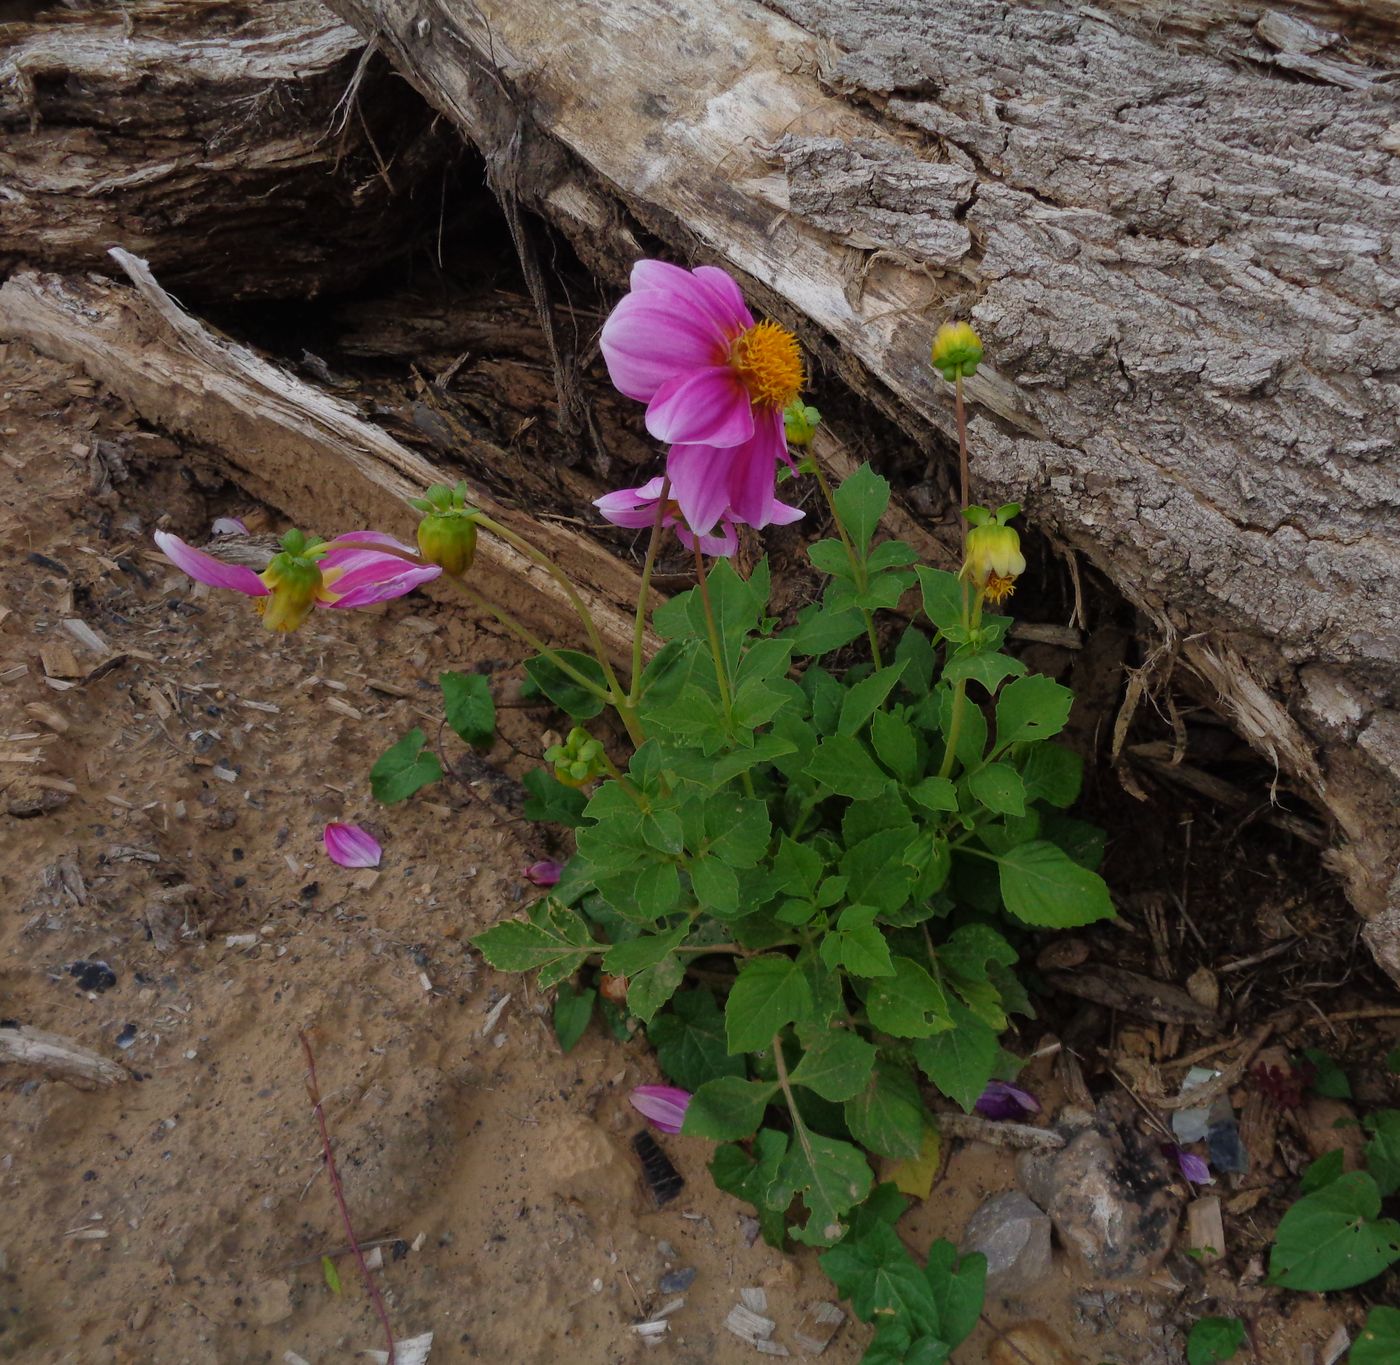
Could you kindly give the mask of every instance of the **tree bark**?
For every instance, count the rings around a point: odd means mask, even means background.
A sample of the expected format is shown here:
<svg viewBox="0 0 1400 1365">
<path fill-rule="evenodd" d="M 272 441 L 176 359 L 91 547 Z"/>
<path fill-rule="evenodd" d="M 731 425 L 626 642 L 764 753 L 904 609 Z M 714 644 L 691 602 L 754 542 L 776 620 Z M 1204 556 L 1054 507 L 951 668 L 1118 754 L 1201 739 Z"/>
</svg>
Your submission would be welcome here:
<svg viewBox="0 0 1400 1365">
<path fill-rule="evenodd" d="M 191 298 L 304 297 L 353 285 L 411 242 L 416 220 L 425 213 L 409 192 L 422 184 L 426 204 L 440 203 L 440 179 L 461 149 L 381 59 L 372 57 L 359 35 L 311 0 L 271 0 L 257 4 L 202 0 L 137 0 L 97 11 L 50 11 L 32 23 L 0 26 L 0 274 L 23 262 L 63 270 L 111 268 L 106 249 L 119 243 L 147 257 L 165 283 Z"/>
<path fill-rule="evenodd" d="M 1162 657 L 1183 662 L 1200 692 L 1336 822 L 1333 854 L 1379 960 L 1400 981 L 1400 900 L 1396 812 L 1400 794 L 1400 480 L 1396 473 L 1400 196 L 1400 103 L 1376 66 L 1397 30 L 1397 5 L 1306 3 L 1304 19 L 1211 0 L 1180 6 L 1121 0 L 1107 10 L 990 0 L 932 5 L 916 0 L 722 0 L 695 6 L 668 0 L 478 0 L 329 0 L 484 151 L 497 192 L 549 216 L 597 271 L 620 281 L 649 233 L 674 257 L 729 266 L 772 313 L 797 325 L 815 357 L 923 439 L 954 429 L 949 392 L 926 363 L 931 330 L 945 317 L 970 315 L 986 339 L 988 362 L 969 386 L 977 496 L 1020 501 L 1045 532 L 1097 565 L 1152 621 Z"/>
</svg>

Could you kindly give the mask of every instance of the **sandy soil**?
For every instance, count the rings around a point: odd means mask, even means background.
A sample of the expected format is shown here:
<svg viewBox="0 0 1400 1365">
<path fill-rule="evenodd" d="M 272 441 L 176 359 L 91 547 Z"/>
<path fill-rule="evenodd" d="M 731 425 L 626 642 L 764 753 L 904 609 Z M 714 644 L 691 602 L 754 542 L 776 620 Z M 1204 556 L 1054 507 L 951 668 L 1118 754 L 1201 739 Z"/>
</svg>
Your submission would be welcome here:
<svg viewBox="0 0 1400 1365">
<path fill-rule="evenodd" d="M 506 708 L 497 745 L 480 758 L 453 749 L 454 778 L 402 807 L 378 808 L 368 794 L 368 763 L 409 727 L 439 728 L 434 677 L 441 666 L 518 677 L 515 645 L 451 609 L 417 597 L 359 614 L 325 613 L 285 640 L 266 636 L 242 600 L 197 589 L 153 552 L 149 534 L 161 524 L 198 540 L 214 516 L 247 508 L 192 452 L 180 452 L 74 373 L 14 346 L 0 349 L 0 544 L 0 809 L 0 1017 L 47 1029 L 124 1063 L 131 1079 L 93 1092 L 6 1067 L 0 1075 L 0 1359 L 34 1362 L 283 1362 L 288 1350 L 318 1365 L 382 1346 L 382 1334 L 345 1246 L 307 1096 L 299 1030 L 310 1036 L 348 1199 L 363 1242 L 381 1243 L 378 1275 L 397 1334 L 435 1333 L 432 1360 L 751 1362 L 757 1353 L 721 1327 L 742 1286 L 764 1287 L 779 1341 L 789 1342 L 808 1304 L 832 1295 L 809 1250 L 788 1258 L 744 1238 L 741 1207 L 708 1181 L 709 1143 L 660 1139 L 687 1182 L 680 1198 L 660 1211 L 649 1202 L 629 1143 L 641 1126 L 624 1098 L 635 1083 L 658 1078 L 643 1039 L 621 1044 L 594 1028 L 568 1057 L 553 1038 L 548 1003 L 525 981 L 485 969 L 465 940 L 531 895 L 520 869 L 560 849 L 518 816 L 518 777 L 531 766 L 550 713 Z M 988 1304 L 992 1323 L 1044 1317 L 1091 1362 L 1180 1360 L 1176 1281 L 1097 1298 L 1064 1271 L 1025 1302 Z M 957 1147 L 933 1198 L 900 1225 L 913 1246 L 957 1234 L 983 1194 L 1013 1185 L 1010 1160 L 983 1147 Z M 324 858 L 319 833 L 331 818 L 365 823 L 386 847 L 378 873 L 345 871 Z M 1259 1329 L 1283 1365 L 1326 1340 L 1336 1316 L 1295 1296 L 1291 1324 L 1273 1318 Z M 630 1328 L 677 1296 L 660 1291 L 661 1276 L 684 1266 L 697 1272 L 662 1346 L 649 1352 Z M 858 1360 L 868 1330 L 848 1321 L 822 1359 Z M 105 643 L 92 652 L 62 622 L 84 621 Z M 987 1359 L 990 1325 L 958 1357 Z M 335 1256 L 343 1292 L 328 1288 L 320 1259 Z M 1197 1276 L 1192 1300 L 1231 1289 Z"/>
</svg>

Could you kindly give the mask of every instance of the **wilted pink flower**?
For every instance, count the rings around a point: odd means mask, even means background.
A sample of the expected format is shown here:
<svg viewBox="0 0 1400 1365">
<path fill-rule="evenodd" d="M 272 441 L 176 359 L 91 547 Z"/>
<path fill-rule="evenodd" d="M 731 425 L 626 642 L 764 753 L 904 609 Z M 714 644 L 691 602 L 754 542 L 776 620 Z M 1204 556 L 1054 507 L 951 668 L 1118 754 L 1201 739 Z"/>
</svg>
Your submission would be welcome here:
<svg viewBox="0 0 1400 1365">
<path fill-rule="evenodd" d="M 221 517 L 214 520 L 211 527 L 211 534 L 216 535 L 248 535 L 248 529 L 242 519 L 234 517 Z"/>
<path fill-rule="evenodd" d="M 615 491 L 595 500 L 594 504 L 605 518 L 617 525 L 637 529 L 651 527 L 665 481 L 658 476 L 643 486 Z M 726 505 L 718 517 L 719 534 L 694 534 L 686 523 L 678 502 L 672 499 L 667 502 L 662 519 L 663 526 L 675 530 L 677 537 L 690 549 L 698 542 L 702 553 L 726 557 L 733 554 L 738 544 L 736 525 L 741 521 Z M 765 524 L 788 524 L 804 516 L 802 510 L 771 498 Z M 720 456 L 728 456 L 733 452 L 719 451 Z"/>
<path fill-rule="evenodd" d="M 370 833 L 360 826 L 341 823 L 331 823 L 326 825 L 323 836 L 324 847 L 329 857 L 340 866 L 358 868 L 373 868 L 379 865 L 382 854 L 381 846 Z"/>
<path fill-rule="evenodd" d="M 689 271 L 663 261 L 643 260 L 634 264 L 630 291 L 604 323 L 600 344 L 613 383 L 625 395 L 647 403 L 646 427 L 655 438 L 673 445 L 667 465 L 687 525 L 699 535 L 709 532 L 727 506 L 738 520 L 757 526 L 768 524 L 777 460 L 788 457 L 782 411 L 797 398 L 805 379 L 797 338 L 773 321 L 755 322 L 735 282 L 722 270 L 708 266 Z"/>
<path fill-rule="evenodd" d="M 1041 1107 L 1037 1099 L 1026 1091 L 1001 1081 L 991 1080 L 974 1106 L 976 1113 L 991 1119 L 1018 1119 L 1038 1113 Z"/>
<path fill-rule="evenodd" d="M 1188 1182 L 1195 1185 L 1205 1185 L 1214 1183 L 1208 1162 L 1201 1157 L 1185 1151 L 1177 1144 L 1163 1144 L 1162 1151 L 1177 1163 L 1179 1169 Z"/>
<path fill-rule="evenodd" d="M 629 1103 L 660 1131 L 674 1134 L 680 1132 L 691 1097 L 691 1092 L 676 1087 L 657 1085 L 642 1085 L 634 1088 L 629 1096 Z"/>
<path fill-rule="evenodd" d="M 156 544 L 170 561 L 196 581 L 264 600 L 256 604 L 267 628 L 280 632 L 296 629 L 314 607 L 337 608 L 362 607 L 403 595 L 441 574 L 440 567 L 411 562 L 391 553 L 346 546 L 369 542 L 412 554 L 411 550 L 388 535 L 368 531 L 347 533 L 326 544 L 294 531 L 283 537 L 283 547 L 261 575 L 244 565 L 228 564 L 166 532 L 155 533 Z"/>
<path fill-rule="evenodd" d="M 554 886 L 559 882 L 563 868 L 559 862 L 552 860 L 540 860 L 526 868 L 524 874 L 527 880 L 535 885 L 543 887 Z"/>
</svg>

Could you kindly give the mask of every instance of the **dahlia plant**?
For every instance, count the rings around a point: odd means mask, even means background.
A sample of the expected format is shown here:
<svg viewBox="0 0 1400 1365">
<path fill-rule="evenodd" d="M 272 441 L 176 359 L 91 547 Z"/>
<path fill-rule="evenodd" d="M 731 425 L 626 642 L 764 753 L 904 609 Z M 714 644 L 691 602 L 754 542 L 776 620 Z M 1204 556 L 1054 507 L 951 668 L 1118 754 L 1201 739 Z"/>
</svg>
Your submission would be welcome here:
<svg viewBox="0 0 1400 1365">
<path fill-rule="evenodd" d="M 632 1102 L 658 1128 L 717 1142 L 710 1168 L 718 1184 L 755 1208 L 765 1238 L 823 1248 L 821 1264 L 858 1315 L 876 1326 L 867 1361 L 942 1361 L 976 1326 L 986 1265 L 939 1240 L 920 1263 L 893 1230 L 909 1192 L 926 1195 L 938 1161 L 938 1104 L 1000 1119 L 1034 1112 L 1035 1100 L 1011 1084 L 1021 1063 L 1000 1042 L 1012 1016 L 1032 1011 L 1013 969 L 1032 930 L 1083 924 L 1114 913 L 1097 865 L 1101 836 L 1064 813 L 1080 792 L 1080 759 L 1053 741 L 1068 719 L 1072 694 L 1002 649 L 1011 619 L 995 613 L 1026 568 L 1009 503 L 993 512 L 970 504 L 963 384 L 982 363 L 982 343 L 966 322 L 939 329 L 930 359 L 955 392 L 965 553 L 959 575 L 921 565 L 909 544 L 878 536 L 891 489 L 866 465 L 834 488 L 809 446 L 820 415 L 801 400 L 806 376 L 797 338 L 776 322 L 756 319 L 725 272 L 643 260 L 602 331 L 601 348 L 613 384 L 646 407 L 646 429 L 667 447 L 661 474 L 596 500 L 603 518 L 650 532 L 625 677 L 563 570 L 526 540 L 470 506 L 464 486 L 425 490 L 417 550 L 366 532 L 324 543 L 293 533 L 265 574 L 230 570 L 169 536 L 161 548 L 192 576 L 263 599 L 266 624 L 291 630 L 316 606 L 352 606 L 396 595 L 438 575 L 537 651 L 525 664 L 531 688 L 572 718 L 570 732 L 527 777 L 527 817 L 573 828 L 576 851 L 562 866 L 537 862 L 526 875 L 546 892 L 524 915 L 493 925 L 472 940 L 489 962 L 555 989 L 558 1036 L 571 1047 L 595 1013 L 645 1027 L 669 1085 L 638 1087 Z M 556 577 L 579 612 L 580 648 L 542 643 L 470 581 L 478 534 L 501 536 Z M 776 497 L 780 469 L 835 531 L 807 550 L 823 586 L 790 620 L 772 616 L 767 560 L 745 577 L 731 565 L 739 528 L 787 524 L 805 513 Z M 370 786 L 381 801 L 398 801 L 442 775 L 438 756 L 415 729 L 374 764 Z M 492 738 L 495 708 L 484 676 L 443 673 L 445 719 L 468 744 Z M 694 557 L 696 584 L 650 614 L 662 649 L 644 657 L 650 581 L 663 540 L 673 534 Z M 339 830 L 334 841 L 349 859 L 371 854 Z M 610 707 L 622 728 L 588 727 Z"/>
</svg>

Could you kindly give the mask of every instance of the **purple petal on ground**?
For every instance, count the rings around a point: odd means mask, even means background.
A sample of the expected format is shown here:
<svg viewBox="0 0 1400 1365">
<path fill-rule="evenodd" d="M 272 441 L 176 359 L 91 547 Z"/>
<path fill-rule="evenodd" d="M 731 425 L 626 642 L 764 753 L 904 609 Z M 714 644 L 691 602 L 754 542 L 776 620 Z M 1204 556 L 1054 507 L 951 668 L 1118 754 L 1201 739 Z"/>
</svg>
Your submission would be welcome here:
<svg viewBox="0 0 1400 1365">
<path fill-rule="evenodd" d="M 214 587 L 232 590 L 251 596 L 268 596 L 269 589 L 251 568 L 241 565 L 228 564 L 189 545 L 178 537 L 164 531 L 155 533 L 154 539 L 161 552 L 178 568 L 197 581 Z"/>
<path fill-rule="evenodd" d="M 559 862 L 552 860 L 540 860 L 526 868 L 524 874 L 527 880 L 536 886 L 545 887 L 554 886 L 559 882 L 563 868 Z"/>
<path fill-rule="evenodd" d="M 690 1092 L 676 1087 L 657 1085 L 642 1085 L 634 1088 L 629 1096 L 629 1103 L 660 1131 L 673 1134 L 680 1132 L 691 1097 Z"/>
<path fill-rule="evenodd" d="M 379 865 L 382 854 L 381 845 L 362 827 L 341 823 L 330 823 L 324 828 L 323 841 L 327 855 L 340 866 L 355 868 L 373 868 Z"/>
<path fill-rule="evenodd" d="M 1163 1152 L 1175 1160 L 1183 1176 L 1192 1184 L 1203 1185 L 1214 1183 L 1208 1162 L 1201 1157 L 1185 1151 L 1175 1144 L 1163 1144 Z"/>
<path fill-rule="evenodd" d="M 995 1119 L 1020 1119 L 1039 1112 L 1041 1106 L 1035 1097 L 1022 1089 L 997 1080 L 991 1080 L 987 1085 L 983 1093 L 974 1106 L 975 1112 L 985 1117 Z"/>
</svg>

